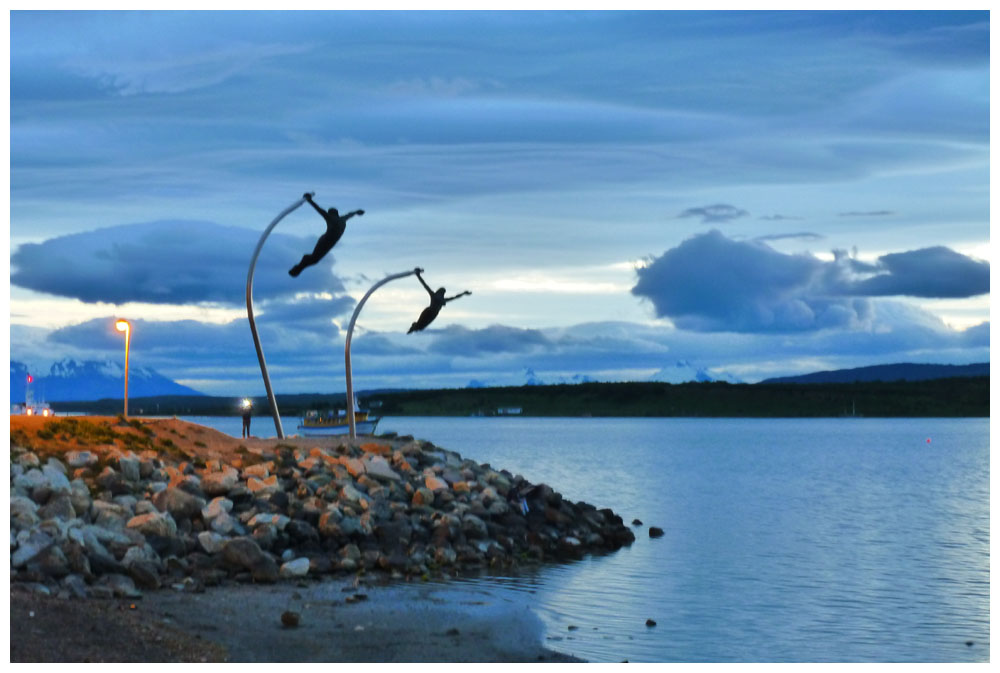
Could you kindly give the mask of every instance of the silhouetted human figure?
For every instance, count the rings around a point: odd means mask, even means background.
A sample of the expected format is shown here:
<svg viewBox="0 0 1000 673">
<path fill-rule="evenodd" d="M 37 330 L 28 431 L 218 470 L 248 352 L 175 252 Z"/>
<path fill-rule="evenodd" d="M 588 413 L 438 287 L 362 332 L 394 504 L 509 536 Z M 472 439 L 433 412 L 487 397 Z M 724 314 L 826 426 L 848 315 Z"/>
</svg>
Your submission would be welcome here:
<svg viewBox="0 0 1000 673">
<path fill-rule="evenodd" d="M 421 275 L 423 270 L 418 268 L 415 272 L 418 279 L 430 295 L 431 301 L 430 305 L 422 311 L 417 321 L 413 323 L 407 333 L 423 330 L 435 319 L 443 306 L 448 302 L 465 295 L 471 295 L 471 291 L 465 291 L 459 294 L 449 298 L 445 298 L 445 288 L 440 288 L 436 291 L 432 291 L 431 289 L 423 279 Z"/>
<path fill-rule="evenodd" d="M 345 231 L 347 220 L 355 215 L 363 215 L 365 210 L 356 210 L 341 217 L 337 208 L 331 208 L 326 212 L 314 202 L 310 193 L 305 193 L 304 197 L 323 217 L 326 222 L 327 229 L 325 233 L 321 235 L 316 244 L 312 253 L 304 255 L 298 264 L 288 271 L 290 276 L 297 277 L 303 269 L 319 262 L 332 248 L 339 240 Z"/>
<path fill-rule="evenodd" d="M 253 408 L 251 403 L 245 403 L 243 407 L 242 418 L 243 422 L 242 437 L 246 438 L 250 438 L 250 426 Z"/>
</svg>

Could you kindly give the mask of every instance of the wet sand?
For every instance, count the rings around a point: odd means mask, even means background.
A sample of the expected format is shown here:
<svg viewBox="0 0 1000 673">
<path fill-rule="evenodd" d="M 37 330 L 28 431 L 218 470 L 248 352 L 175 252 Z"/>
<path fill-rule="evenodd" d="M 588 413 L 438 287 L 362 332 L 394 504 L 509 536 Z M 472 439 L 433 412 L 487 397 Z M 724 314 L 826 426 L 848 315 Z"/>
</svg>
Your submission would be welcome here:
<svg viewBox="0 0 1000 673">
<path fill-rule="evenodd" d="M 216 587 L 198 595 L 167 591 L 151 592 L 143 600 L 143 610 L 149 618 L 221 645 L 228 651 L 227 662 L 570 662 L 579 660 L 543 648 L 544 625 L 527 605 L 441 584 L 392 584 L 384 586 L 354 587 L 351 582 L 325 581 L 316 583 Z M 283 626 L 281 617 L 286 611 L 300 615 L 297 627 Z"/>
<path fill-rule="evenodd" d="M 543 624 L 528 606 L 446 583 L 397 584 L 355 587 L 351 580 L 331 580 L 299 584 L 235 585 L 209 588 L 203 593 L 188 593 L 167 589 L 146 592 L 140 600 L 60 599 L 35 595 L 12 586 L 10 608 L 11 662 L 310 662 L 383 663 L 418 662 L 577 662 L 581 660 L 543 648 Z M 296 627 L 282 625 L 282 614 L 294 611 L 299 617 Z"/>
</svg>

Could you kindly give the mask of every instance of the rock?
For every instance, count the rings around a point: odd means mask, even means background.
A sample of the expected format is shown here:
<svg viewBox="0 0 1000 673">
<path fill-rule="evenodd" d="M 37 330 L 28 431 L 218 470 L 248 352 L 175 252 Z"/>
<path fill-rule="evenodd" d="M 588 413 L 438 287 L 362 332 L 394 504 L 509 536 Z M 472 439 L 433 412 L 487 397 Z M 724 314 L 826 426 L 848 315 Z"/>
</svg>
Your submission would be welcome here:
<svg viewBox="0 0 1000 673">
<path fill-rule="evenodd" d="M 288 516 L 280 514 L 261 513 L 253 516 L 247 524 L 251 529 L 264 524 L 272 524 L 279 530 L 283 530 L 290 520 Z"/>
<path fill-rule="evenodd" d="M 92 502 L 90 491 L 85 482 L 81 479 L 75 479 L 70 484 L 71 490 L 69 496 L 74 509 L 78 516 L 82 516 L 90 510 Z"/>
<path fill-rule="evenodd" d="M 167 512 L 177 521 L 190 518 L 199 513 L 206 504 L 205 500 L 178 487 L 168 487 L 167 489 L 154 495 L 152 501 L 156 508 L 162 512 Z"/>
<path fill-rule="evenodd" d="M 71 489 L 70 482 L 65 472 L 65 468 L 60 464 L 58 466 L 50 461 L 41 470 L 50 491 L 54 493 L 70 493 Z"/>
<path fill-rule="evenodd" d="M 140 471 L 140 460 L 133 455 L 118 456 L 118 470 L 126 481 L 133 482 L 139 482 L 141 478 Z"/>
<path fill-rule="evenodd" d="M 154 590 L 160 588 L 160 581 L 156 564 L 144 560 L 142 561 L 137 561 L 127 566 L 128 571 L 131 578 L 138 587 L 149 590 Z"/>
<path fill-rule="evenodd" d="M 258 497 L 264 497 L 276 493 L 279 489 L 279 485 L 277 479 L 277 475 L 272 475 L 264 479 L 259 479 L 255 477 L 250 477 L 247 481 L 247 487 L 252 493 Z"/>
<path fill-rule="evenodd" d="M 647 627 L 654 627 L 658 624 L 652 619 L 647 619 L 645 623 Z"/>
<path fill-rule="evenodd" d="M 475 539 L 488 537 L 487 526 L 483 520 L 472 514 L 466 514 L 462 520 L 462 529 L 466 536 Z"/>
<path fill-rule="evenodd" d="M 653 526 L 649 527 L 649 537 L 654 538 L 663 537 L 664 533 L 663 529 Z"/>
<path fill-rule="evenodd" d="M 70 451 L 64 455 L 68 466 L 72 468 L 81 468 L 95 465 L 98 461 L 98 457 L 95 453 L 88 451 Z"/>
<path fill-rule="evenodd" d="M 50 498 L 49 502 L 38 510 L 38 515 L 42 520 L 56 518 L 66 520 L 76 519 L 76 511 L 73 505 L 70 495 L 67 493 L 61 493 Z"/>
<path fill-rule="evenodd" d="M 71 571 L 67 558 L 60 547 L 53 545 L 42 552 L 29 564 L 36 568 L 46 576 L 58 578 L 68 575 Z"/>
<path fill-rule="evenodd" d="M 349 503 L 360 503 L 365 500 L 366 496 L 351 485 L 347 483 L 341 490 L 339 495 L 341 499 Z"/>
<path fill-rule="evenodd" d="M 448 485 L 444 480 L 435 476 L 426 476 L 424 486 L 431 491 L 448 490 Z"/>
<path fill-rule="evenodd" d="M 643 525 L 643 522 L 637 518 L 631 522 L 633 526 L 634 526 L 638 527 Z"/>
<path fill-rule="evenodd" d="M 352 458 L 343 458 L 342 463 L 347 470 L 351 477 L 357 478 L 365 473 L 365 464 L 360 459 Z"/>
<path fill-rule="evenodd" d="M 209 526 L 211 530 L 221 535 L 229 535 L 235 533 L 240 532 L 240 528 L 237 520 L 227 512 L 223 512 L 211 520 Z"/>
<path fill-rule="evenodd" d="M 411 502 L 411 504 L 415 506 L 424 506 L 429 507 L 433 505 L 434 501 L 434 494 L 432 490 L 423 486 L 415 490 Z"/>
<path fill-rule="evenodd" d="M 37 557 L 55 543 L 55 539 L 43 531 L 37 530 L 28 535 L 24 541 L 19 543 L 16 551 L 11 554 L 10 562 L 12 567 L 17 568 L 22 567 Z"/>
<path fill-rule="evenodd" d="M 273 582 L 277 580 L 279 575 L 279 569 L 273 558 L 263 551 L 253 539 L 246 537 L 239 537 L 230 540 L 223 545 L 222 554 L 224 561 L 233 566 L 249 570 L 256 581 Z"/>
<path fill-rule="evenodd" d="M 252 477 L 259 479 L 265 479 L 270 476 L 268 468 L 265 464 L 257 464 L 245 467 L 244 467 L 242 471 L 244 479 L 248 479 Z"/>
<path fill-rule="evenodd" d="M 282 564 L 279 571 L 279 576 L 287 578 L 297 578 L 307 576 L 310 568 L 310 559 L 301 557 Z"/>
<path fill-rule="evenodd" d="M 152 513 L 136 516 L 128 521 L 125 528 L 137 530 L 145 535 L 156 535 L 166 537 L 171 537 L 177 534 L 177 526 L 175 521 L 169 512 L 154 512 Z"/>
<path fill-rule="evenodd" d="M 394 471 L 383 457 L 375 455 L 367 455 L 364 462 L 366 473 L 374 478 L 386 481 L 401 481 L 400 475 Z"/>
<path fill-rule="evenodd" d="M 320 535 L 328 537 L 339 535 L 340 531 L 339 522 L 343 516 L 340 510 L 334 506 L 326 510 L 320 515 L 317 526 Z"/>
<path fill-rule="evenodd" d="M 214 498 L 205 505 L 201 510 L 201 515 L 205 521 L 209 521 L 225 513 L 231 512 L 233 508 L 233 502 L 225 497 L 220 496 Z"/>
<path fill-rule="evenodd" d="M 210 554 L 216 554 L 221 552 L 226 540 L 223 536 L 213 531 L 201 531 L 197 537 L 198 541 L 204 551 Z"/>
<path fill-rule="evenodd" d="M 15 495 L 11 495 L 10 500 L 10 510 L 11 524 L 12 528 L 23 529 L 31 528 L 38 524 L 40 519 L 37 513 L 39 509 L 39 505 L 29 498 L 24 496 Z"/>
<path fill-rule="evenodd" d="M 138 598 L 143 595 L 136 587 L 130 576 L 113 573 L 102 577 L 100 583 L 105 586 L 111 589 L 114 596 L 128 598 Z"/>
<path fill-rule="evenodd" d="M 209 496 L 220 496 L 228 494 L 238 483 L 239 475 L 235 469 L 230 468 L 229 470 L 220 472 L 211 472 L 203 475 L 201 479 L 201 487 L 205 494 Z"/>
<path fill-rule="evenodd" d="M 282 625 L 288 628 L 293 628 L 298 626 L 300 622 L 300 617 L 299 613 L 291 611 L 284 611 L 281 616 Z"/>
</svg>

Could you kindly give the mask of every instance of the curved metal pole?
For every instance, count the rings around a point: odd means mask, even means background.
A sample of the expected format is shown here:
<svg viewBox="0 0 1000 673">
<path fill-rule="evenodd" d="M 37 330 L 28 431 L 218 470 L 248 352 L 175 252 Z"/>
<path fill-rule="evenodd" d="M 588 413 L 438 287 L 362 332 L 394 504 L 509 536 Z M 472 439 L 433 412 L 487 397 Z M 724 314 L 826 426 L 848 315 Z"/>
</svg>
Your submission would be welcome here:
<svg viewBox="0 0 1000 673">
<path fill-rule="evenodd" d="M 413 275 L 416 270 L 409 271 L 390 275 L 373 285 L 359 302 L 350 320 L 345 341 L 345 370 L 346 382 L 347 414 L 349 422 L 350 439 L 356 439 L 356 429 L 351 362 L 351 343 L 353 330 L 358 316 L 363 306 L 371 294 L 381 286 L 391 281 Z"/>
<path fill-rule="evenodd" d="M 247 277 L 246 292 L 246 299 L 248 318 L 265 387 L 272 413 L 278 438 L 283 440 L 284 436 L 280 416 L 275 397 L 273 393 L 254 318 L 252 303 L 252 289 L 255 266 L 265 240 L 280 220 L 303 204 L 305 199 L 301 198 L 283 211 L 273 220 L 261 236 L 251 259 Z"/>
</svg>

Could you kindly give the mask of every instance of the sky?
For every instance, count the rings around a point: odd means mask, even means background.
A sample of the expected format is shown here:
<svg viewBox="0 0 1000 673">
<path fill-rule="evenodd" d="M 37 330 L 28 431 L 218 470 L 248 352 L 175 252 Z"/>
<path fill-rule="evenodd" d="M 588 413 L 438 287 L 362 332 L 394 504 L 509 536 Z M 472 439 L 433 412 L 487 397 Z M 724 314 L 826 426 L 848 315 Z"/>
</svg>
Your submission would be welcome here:
<svg viewBox="0 0 1000 673">
<path fill-rule="evenodd" d="M 321 207 L 366 213 L 352 218 L 332 253 L 294 279 L 287 272 L 326 229 L 322 217 L 306 204 L 280 219 L 260 250 L 253 286 L 254 311 L 272 385 L 277 393 L 344 391 L 344 343 L 351 315 L 366 292 L 384 277 L 422 267 L 427 284 L 456 296 L 424 332 L 406 333 L 430 298 L 413 275 L 388 282 L 370 295 L 357 319 L 351 346 L 354 389 L 455 387 L 540 382 L 683 380 L 697 372 L 721 380 L 748 382 L 821 370 L 903 362 L 959 364 L 989 361 L 989 12 L 418 12 L 136 12 L 10 12 L 10 357 L 43 375 L 57 359 L 123 359 L 123 337 L 112 327 L 115 317 L 133 321 L 130 360 L 210 395 L 262 395 L 264 390 L 244 297 L 250 259 L 268 225 L 309 191 Z"/>
</svg>

